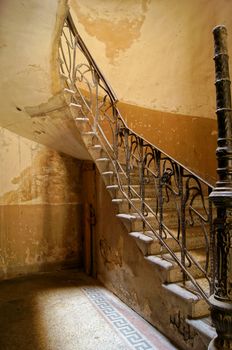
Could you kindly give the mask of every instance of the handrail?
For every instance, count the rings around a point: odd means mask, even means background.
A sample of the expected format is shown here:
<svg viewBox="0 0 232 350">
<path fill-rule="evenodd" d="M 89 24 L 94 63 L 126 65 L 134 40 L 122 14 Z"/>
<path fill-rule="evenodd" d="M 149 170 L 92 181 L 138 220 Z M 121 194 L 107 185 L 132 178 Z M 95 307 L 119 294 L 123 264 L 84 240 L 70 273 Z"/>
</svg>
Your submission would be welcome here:
<svg viewBox="0 0 232 350">
<path fill-rule="evenodd" d="M 77 30 L 74 23 L 70 13 L 68 13 L 67 20 L 67 21 L 74 36 L 78 37 L 78 39 L 80 46 L 85 54 L 87 58 L 89 63 L 93 66 L 99 77 L 103 82 L 107 88 L 107 91 L 111 97 L 114 104 L 117 109 L 117 111 L 126 128 L 131 132 L 135 133 L 137 136 L 143 138 L 145 142 L 151 144 L 168 157 L 171 158 L 183 168 L 194 176 L 198 177 L 200 181 L 205 183 L 205 184 L 213 189 L 213 185 L 211 184 L 193 171 L 191 170 L 180 162 L 165 152 L 160 148 L 159 148 L 149 141 L 128 127 L 127 123 L 126 122 L 121 114 L 119 108 L 118 110 L 117 104 L 119 101 L 112 87 L 107 80 L 103 74 L 101 70 L 93 58 L 83 40 Z"/>
<path fill-rule="evenodd" d="M 173 261 L 179 265 L 183 273 L 182 282 L 186 287 L 201 295 L 207 301 L 214 288 L 215 261 L 214 256 L 214 239 L 212 222 L 214 213 L 212 206 L 208 199 L 208 195 L 213 190 L 213 186 L 157 147 L 130 129 L 125 122 L 117 106 L 118 99 L 78 33 L 70 14 L 69 13 L 65 22 L 60 44 L 60 65 L 61 73 L 65 78 L 68 90 L 73 92 L 71 101 L 80 106 L 79 113 L 90 119 L 90 123 L 113 165 L 119 187 L 127 203 L 127 209 L 134 217 L 139 216 L 143 223 L 141 230 L 146 234 L 150 234 L 160 242 L 160 256 L 164 259 Z M 198 256 L 191 250 L 194 234 L 204 247 L 201 253 L 205 261 L 198 261 Z M 198 281 L 198 277 L 204 278 L 208 284 L 208 288 L 204 289 Z M 171 247 L 169 242 L 170 238 L 174 243 L 175 248 Z M 150 191 L 153 191 L 153 198 L 148 198 Z M 139 188 L 135 189 L 134 178 Z M 174 211 L 175 217 L 171 216 Z"/>
</svg>

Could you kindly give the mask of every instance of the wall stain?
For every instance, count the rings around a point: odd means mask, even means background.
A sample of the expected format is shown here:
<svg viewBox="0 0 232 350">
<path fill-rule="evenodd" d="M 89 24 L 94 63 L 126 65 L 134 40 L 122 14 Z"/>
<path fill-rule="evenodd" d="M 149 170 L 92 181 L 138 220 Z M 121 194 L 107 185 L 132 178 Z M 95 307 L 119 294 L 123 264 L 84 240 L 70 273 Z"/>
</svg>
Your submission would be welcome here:
<svg viewBox="0 0 232 350">
<path fill-rule="evenodd" d="M 81 172 L 80 174 L 81 161 L 49 149 L 44 149 L 37 152 L 30 166 L 20 172 L 19 176 L 14 177 L 11 182 L 17 186 L 17 189 L 7 192 L 0 197 L 0 203 L 7 204 L 15 204 L 28 202 L 32 201 L 42 203 L 79 203 L 81 196 Z"/>
<path fill-rule="evenodd" d="M 91 9 L 91 13 L 84 13 L 83 9 L 76 1 L 72 1 L 71 5 L 75 12 L 77 16 L 78 20 L 84 27 L 86 31 L 89 35 L 97 38 L 97 39 L 105 44 L 106 56 L 109 60 L 112 65 L 115 61 L 117 59 L 121 52 L 125 51 L 131 47 L 134 42 L 138 40 L 141 34 L 141 29 L 144 22 L 150 1 L 151 0 L 139 0 L 140 10 L 136 15 L 131 14 L 130 19 L 127 13 L 125 15 L 123 11 L 119 12 L 120 19 L 118 19 L 111 17 L 108 19 L 103 18 L 103 16 L 100 11 L 96 11 L 95 8 Z M 116 7 L 116 11 L 123 10 L 120 6 Z"/>
<path fill-rule="evenodd" d="M 108 243 L 106 239 L 100 239 L 99 243 L 100 245 L 100 252 L 102 257 L 104 261 L 105 266 L 110 270 L 114 269 L 117 266 L 122 267 L 122 257 L 118 250 L 112 248 Z"/>
</svg>

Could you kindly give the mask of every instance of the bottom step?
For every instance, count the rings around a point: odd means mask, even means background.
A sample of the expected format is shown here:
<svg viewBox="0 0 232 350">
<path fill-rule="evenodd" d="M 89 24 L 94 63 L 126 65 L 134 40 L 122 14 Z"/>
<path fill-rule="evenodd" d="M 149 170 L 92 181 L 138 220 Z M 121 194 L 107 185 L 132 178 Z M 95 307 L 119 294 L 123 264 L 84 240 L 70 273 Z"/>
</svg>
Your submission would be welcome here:
<svg viewBox="0 0 232 350">
<path fill-rule="evenodd" d="M 215 329 L 212 325 L 212 322 L 210 317 L 204 317 L 206 318 L 196 319 L 187 319 L 186 322 L 188 324 L 193 328 L 195 329 L 195 330 L 199 335 L 206 346 L 208 346 L 208 345 L 213 338 L 216 337 L 217 334 Z"/>
</svg>

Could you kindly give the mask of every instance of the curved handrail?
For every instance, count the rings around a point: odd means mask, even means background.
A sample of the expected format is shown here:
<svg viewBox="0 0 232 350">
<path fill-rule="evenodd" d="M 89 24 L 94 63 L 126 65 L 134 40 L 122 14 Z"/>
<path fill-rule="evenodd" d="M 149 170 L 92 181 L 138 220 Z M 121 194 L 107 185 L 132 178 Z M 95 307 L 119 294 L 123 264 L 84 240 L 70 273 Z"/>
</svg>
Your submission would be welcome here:
<svg viewBox="0 0 232 350">
<path fill-rule="evenodd" d="M 106 87 L 108 93 L 111 97 L 112 100 L 119 115 L 125 126 L 129 131 L 134 133 L 135 134 L 139 137 L 143 138 L 145 142 L 152 145 L 168 157 L 171 158 L 183 168 L 194 176 L 198 177 L 200 181 L 205 183 L 205 184 L 213 189 L 214 186 L 193 171 L 177 160 L 169 155 L 160 148 L 159 148 L 143 137 L 130 128 L 128 126 L 126 122 L 121 114 L 119 109 L 117 108 L 117 104 L 119 101 L 112 87 L 107 80 L 99 67 L 93 58 L 83 40 L 77 30 L 74 23 L 70 13 L 69 14 L 68 12 L 67 21 L 74 36 L 78 37 L 78 39 L 80 46 L 87 58 L 89 63 L 93 66 L 99 77 L 102 81 Z"/>
<path fill-rule="evenodd" d="M 213 189 L 212 185 L 129 128 L 121 115 L 117 105 L 118 100 L 112 88 L 96 63 L 78 32 L 69 13 L 65 22 L 60 44 L 60 65 L 61 73 L 65 78 L 68 90 L 72 93 L 72 101 L 79 109 L 80 116 L 88 117 L 93 128 L 113 165 L 116 176 L 118 187 L 126 200 L 127 209 L 133 214 L 135 220 L 138 215 L 142 221 L 141 231 L 145 234 L 150 234 L 160 242 L 160 257 L 176 262 L 182 270 L 183 274 L 182 282 L 189 289 L 189 282 L 206 301 L 213 290 L 215 268 L 214 253 L 214 239 L 212 222 L 213 212 L 212 205 L 208 200 L 208 195 Z M 204 262 L 200 261 L 191 249 L 194 234 L 202 245 L 204 241 Z M 199 276 L 205 278 L 209 285 L 209 291 L 204 290 L 197 280 Z M 151 191 L 155 192 L 152 198 L 147 197 Z M 174 249 L 169 243 L 169 238 L 174 242 Z M 174 211 L 175 218 L 168 222 Z M 79 57 L 79 53 L 83 54 L 80 61 Z"/>
</svg>

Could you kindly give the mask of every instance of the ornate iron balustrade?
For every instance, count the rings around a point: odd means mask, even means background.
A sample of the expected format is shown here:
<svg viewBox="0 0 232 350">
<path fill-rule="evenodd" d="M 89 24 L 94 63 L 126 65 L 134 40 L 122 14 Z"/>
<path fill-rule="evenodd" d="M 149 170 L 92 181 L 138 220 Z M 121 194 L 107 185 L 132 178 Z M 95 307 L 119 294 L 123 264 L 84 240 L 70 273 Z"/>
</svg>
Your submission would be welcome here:
<svg viewBox="0 0 232 350">
<path fill-rule="evenodd" d="M 200 294 L 211 306 L 212 316 L 218 335 L 209 346 L 209 349 L 232 349 L 232 273 L 231 269 L 232 227 L 231 211 L 232 204 L 232 117 L 228 57 L 226 41 L 226 29 L 222 25 L 214 29 L 217 105 L 217 112 L 219 131 L 217 155 L 219 180 L 215 188 L 158 148 L 137 134 L 126 125 L 117 106 L 117 97 L 97 65 L 77 31 L 69 14 L 64 24 L 60 45 L 60 65 L 61 73 L 65 79 L 67 89 L 72 92 L 72 104 L 79 106 L 79 118 L 89 118 L 93 129 L 113 165 L 117 183 L 125 199 L 128 211 L 142 219 L 143 224 L 142 231 L 160 242 L 160 256 L 167 260 L 171 260 L 177 263 L 181 269 L 183 275 L 182 282 L 184 286 Z M 205 247 L 200 250 L 201 261 L 191 248 L 193 239 L 200 247 Z M 201 280 L 207 283 L 202 285 Z"/>
<path fill-rule="evenodd" d="M 108 155 L 113 163 L 118 185 L 126 201 L 128 211 L 135 214 L 142 219 L 144 232 L 160 242 L 160 256 L 179 265 L 183 274 L 182 282 L 185 287 L 201 295 L 207 302 L 214 289 L 215 269 L 213 223 L 213 209 L 208 197 L 212 190 L 212 186 L 161 150 L 137 134 L 127 126 L 117 107 L 117 98 L 111 87 L 100 70 L 77 31 L 69 13 L 65 22 L 60 43 L 60 65 L 61 73 L 65 80 L 67 89 L 72 91 L 72 103 L 79 106 L 79 118 L 89 118 L 93 129 Z M 200 259 L 192 248 L 194 241 L 194 248 L 205 246 L 199 251 Z M 148 197 L 153 192 L 152 198 Z"/>
</svg>

